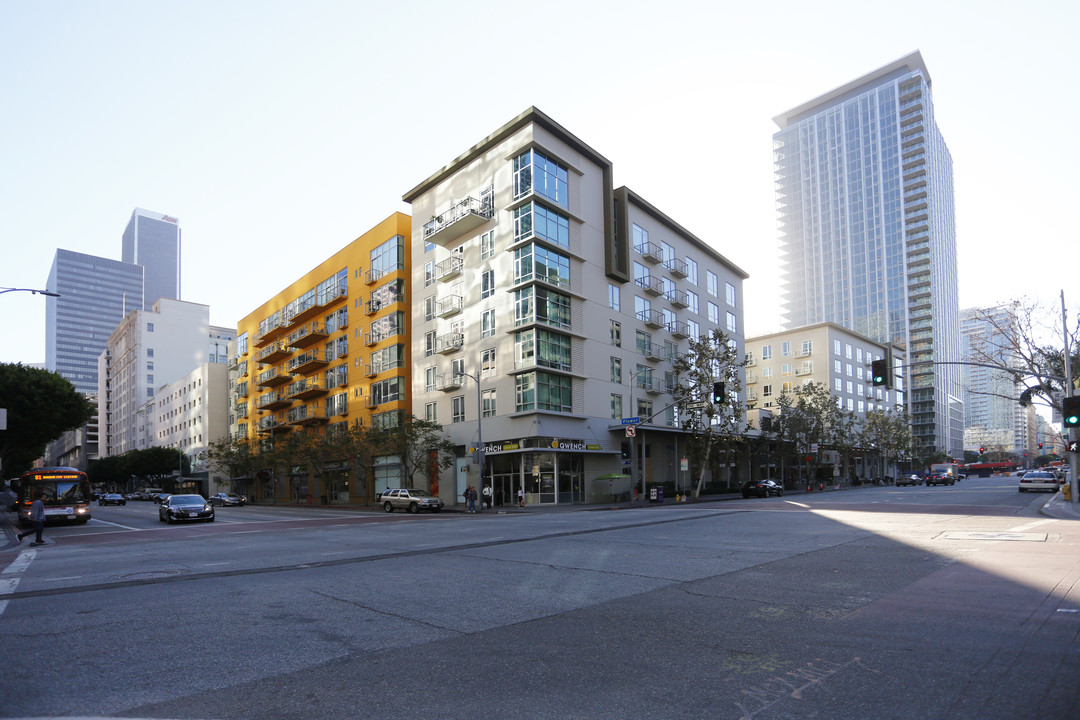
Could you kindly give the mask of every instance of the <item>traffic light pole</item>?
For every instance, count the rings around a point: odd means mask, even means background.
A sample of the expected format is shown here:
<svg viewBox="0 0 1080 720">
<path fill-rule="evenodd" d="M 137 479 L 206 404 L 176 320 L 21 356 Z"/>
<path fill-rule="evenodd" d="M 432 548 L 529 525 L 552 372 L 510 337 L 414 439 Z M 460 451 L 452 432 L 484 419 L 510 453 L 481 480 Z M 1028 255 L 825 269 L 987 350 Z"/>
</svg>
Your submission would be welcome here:
<svg viewBox="0 0 1080 720">
<path fill-rule="evenodd" d="M 1064 347 L 1063 363 L 1065 372 L 1065 397 L 1073 397 L 1075 393 L 1071 369 L 1071 357 L 1069 343 L 1069 337 L 1064 296 L 1063 289 L 1061 295 Z M 1073 504 L 1080 503 L 1080 497 L 1078 497 L 1078 466 L 1080 466 L 1080 452 L 1067 452 L 1069 458 L 1070 476 L 1069 482 L 1070 498 Z M 1077 427 L 1071 425 L 1068 429 L 1068 439 L 1071 444 L 1076 442 L 1080 433 Z M 1063 421 L 1065 421 L 1065 415 L 1063 411 Z"/>
</svg>

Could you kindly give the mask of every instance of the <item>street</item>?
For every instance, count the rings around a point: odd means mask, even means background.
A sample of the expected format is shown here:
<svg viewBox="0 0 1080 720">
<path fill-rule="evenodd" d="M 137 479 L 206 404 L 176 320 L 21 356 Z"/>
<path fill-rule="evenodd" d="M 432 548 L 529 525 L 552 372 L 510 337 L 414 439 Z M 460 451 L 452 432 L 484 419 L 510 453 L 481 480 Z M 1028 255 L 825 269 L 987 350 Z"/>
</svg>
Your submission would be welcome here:
<svg viewBox="0 0 1080 720">
<path fill-rule="evenodd" d="M 1017 492 L 1016 478 L 996 477 L 937 487 L 869 487 L 771 498 L 613 509 L 591 507 L 507 512 L 419 514 L 260 506 L 217 508 L 216 522 L 165 526 L 152 502 L 94 508 L 87 526 L 46 528 L 47 546 L 16 546 L 6 525 L 0 557 L 0 640 L 9 661 L 0 693 L 0 717 L 103 716 L 133 718 L 808 718 L 1080 718 L 1080 520 L 1058 500 L 1044 512 L 1049 495 Z"/>
</svg>

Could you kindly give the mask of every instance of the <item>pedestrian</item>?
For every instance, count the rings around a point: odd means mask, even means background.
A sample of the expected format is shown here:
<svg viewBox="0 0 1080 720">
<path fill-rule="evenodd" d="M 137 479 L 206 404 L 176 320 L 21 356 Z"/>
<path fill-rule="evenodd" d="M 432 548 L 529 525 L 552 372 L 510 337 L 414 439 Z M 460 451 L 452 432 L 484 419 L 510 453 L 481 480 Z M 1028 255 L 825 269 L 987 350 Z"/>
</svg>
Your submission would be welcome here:
<svg viewBox="0 0 1080 720">
<path fill-rule="evenodd" d="M 467 485 L 463 493 L 463 499 L 466 505 L 468 505 L 469 497 L 471 486 Z"/>
<path fill-rule="evenodd" d="M 468 493 L 468 506 L 469 512 L 473 513 L 477 512 L 476 504 L 478 496 L 477 492 L 475 487 L 470 487 Z"/>
<path fill-rule="evenodd" d="M 525 501 L 523 488 L 518 488 L 517 494 L 520 507 L 525 508 Z"/>
<path fill-rule="evenodd" d="M 27 535 L 35 532 L 35 540 L 30 544 L 35 545 L 40 545 L 45 544 L 43 538 L 43 532 L 45 521 L 45 517 L 44 504 L 42 499 L 43 495 L 40 491 L 35 496 L 35 498 L 31 505 L 30 514 L 30 520 L 34 528 L 23 533 L 18 534 L 17 538 L 19 542 Z"/>
<path fill-rule="evenodd" d="M 493 496 L 491 484 L 485 484 L 483 490 L 483 499 L 485 507 L 490 510 L 492 507 L 492 500 Z"/>
</svg>

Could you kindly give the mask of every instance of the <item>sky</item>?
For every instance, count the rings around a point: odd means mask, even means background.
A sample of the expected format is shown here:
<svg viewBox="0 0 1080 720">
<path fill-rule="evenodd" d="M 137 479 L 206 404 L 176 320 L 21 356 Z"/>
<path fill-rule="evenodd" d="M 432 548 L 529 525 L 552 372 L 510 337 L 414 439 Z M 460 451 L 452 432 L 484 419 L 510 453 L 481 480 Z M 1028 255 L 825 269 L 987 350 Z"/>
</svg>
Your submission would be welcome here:
<svg viewBox="0 0 1080 720">
<path fill-rule="evenodd" d="M 1080 110 L 1075 73 L 1080 64 L 1080 2 L 1029 1 L 790 2 L 550 0 L 534 4 L 482 0 L 370 2 L 248 0 L 0 0 L 0 287 L 44 288 L 56 248 L 121 259 L 121 235 L 135 207 L 178 217 L 183 233 L 181 299 L 209 305 L 211 324 L 233 326 L 265 300 L 395 211 L 409 212 L 402 195 L 528 107 L 536 106 L 613 163 L 615 186 L 626 185 L 750 274 L 743 288 L 746 336 L 779 330 L 779 273 L 772 163 L 772 117 L 918 49 L 932 78 L 936 119 L 953 157 L 961 308 L 1021 299 L 1059 311 L 1062 289 L 1073 319 L 1080 304 L 1080 284 L 1067 285 L 1066 263 L 1076 266 L 1077 225 L 1071 215 L 1080 197 L 1080 144 L 1071 138 Z M 0 362 L 42 363 L 45 355 L 45 298 L 14 291 L 0 295 Z"/>
</svg>

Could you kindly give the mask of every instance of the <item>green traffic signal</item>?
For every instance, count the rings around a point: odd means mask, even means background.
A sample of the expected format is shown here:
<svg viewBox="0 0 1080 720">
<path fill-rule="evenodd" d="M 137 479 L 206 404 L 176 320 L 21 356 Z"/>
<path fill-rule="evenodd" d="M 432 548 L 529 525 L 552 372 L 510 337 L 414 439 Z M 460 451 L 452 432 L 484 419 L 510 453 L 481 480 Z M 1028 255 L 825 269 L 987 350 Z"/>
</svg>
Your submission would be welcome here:
<svg viewBox="0 0 1080 720">
<path fill-rule="evenodd" d="M 1063 422 L 1065 427 L 1076 427 L 1080 426 L 1080 396 L 1072 396 L 1063 398 L 1062 403 L 1062 410 Z"/>
<path fill-rule="evenodd" d="M 871 372 L 873 385 L 878 386 L 886 384 L 887 362 L 883 359 L 878 359 L 871 362 Z"/>
</svg>

